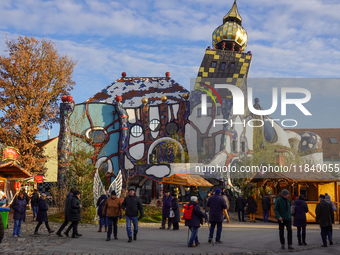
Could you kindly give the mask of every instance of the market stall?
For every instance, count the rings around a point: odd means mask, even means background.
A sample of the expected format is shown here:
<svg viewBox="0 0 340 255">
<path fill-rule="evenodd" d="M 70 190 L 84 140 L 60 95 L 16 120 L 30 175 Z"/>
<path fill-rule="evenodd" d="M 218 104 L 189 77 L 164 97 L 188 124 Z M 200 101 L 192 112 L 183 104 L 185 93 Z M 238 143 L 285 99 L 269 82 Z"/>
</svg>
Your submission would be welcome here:
<svg viewBox="0 0 340 255">
<path fill-rule="evenodd" d="M 176 192 L 177 191 L 178 196 L 181 202 L 189 202 L 190 196 L 194 195 L 198 196 L 199 190 L 199 188 L 204 188 L 211 187 L 215 186 L 200 176 L 201 175 L 181 174 L 175 174 L 169 177 L 164 177 L 162 181 L 159 183 L 164 185 L 164 189 L 172 190 Z"/>
<path fill-rule="evenodd" d="M 331 198 L 338 210 L 335 214 L 335 220 L 339 220 L 339 194 L 338 183 L 340 179 L 335 177 L 329 173 L 316 171 L 292 171 L 290 172 L 277 172 L 257 173 L 250 179 L 249 183 L 255 185 L 257 202 L 258 204 L 258 209 L 257 213 L 260 218 L 263 214 L 261 202 L 266 193 L 270 195 L 272 202 L 271 211 L 270 209 L 269 215 L 272 220 L 275 218 L 274 207 L 275 200 L 283 189 L 288 189 L 291 202 L 302 193 L 306 198 L 306 202 L 310 211 L 306 214 L 308 222 L 315 222 L 315 212 L 316 206 L 319 202 L 319 195 L 327 193 Z M 300 169 L 297 164 L 296 169 Z"/>
</svg>

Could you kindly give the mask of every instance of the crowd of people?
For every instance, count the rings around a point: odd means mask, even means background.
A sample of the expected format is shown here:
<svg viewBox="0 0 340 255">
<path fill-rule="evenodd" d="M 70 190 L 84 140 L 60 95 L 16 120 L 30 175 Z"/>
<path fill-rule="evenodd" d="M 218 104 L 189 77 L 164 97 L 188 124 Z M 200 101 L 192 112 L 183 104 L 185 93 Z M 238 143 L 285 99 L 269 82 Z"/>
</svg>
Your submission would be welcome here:
<svg viewBox="0 0 340 255">
<path fill-rule="evenodd" d="M 209 234 L 208 243 L 222 244 L 221 235 L 224 218 L 228 219 L 229 210 L 233 202 L 226 191 L 216 187 L 215 191 L 211 189 L 203 199 L 203 209 L 200 208 L 197 196 L 191 196 L 189 204 L 185 205 L 184 215 L 185 225 L 191 233 L 187 243 L 188 247 L 194 247 L 199 246 L 198 231 L 204 220 L 209 226 Z M 140 199 L 135 193 L 135 187 L 130 187 L 127 195 L 122 202 L 117 196 L 115 190 L 108 194 L 108 190 L 97 199 L 97 212 L 100 219 L 98 232 L 102 232 L 104 225 L 107 236 L 106 241 L 110 241 L 112 237 L 118 240 L 118 220 L 122 218 L 125 211 L 126 229 L 129 244 L 137 239 L 138 229 L 138 221 L 144 216 L 142 203 Z M 304 195 L 296 196 L 292 204 L 289 198 L 289 190 L 283 189 L 275 202 L 274 207 L 275 216 L 278 222 L 279 230 L 279 238 L 281 245 L 281 249 L 285 249 L 285 242 L 284 229 L 287 228 L 287 242 L 289 250 L 295 250 L 292 246 L 293 242 L 292 223 L 297 229 L 298 246 L 306 246 L 306 229 L 307 223 L 306 214 L 309 210 Z M 62 233 L 68 237 L 72 229 L 72 238 L 83 236 L 78 233 L 78 224 L 81 219 L 81 212 L 82 208 L 79 190 L 71 189 L 65 199 L 65 220 L 56 233 L 59 237 L 63 237 Z M 332 201 L 330 196 L 326 193 L 325 195 L 320 195 L 318 203 L 315 210 L 316 220 L 321 229 L 322 247 L 327 247 L 327 238 L 331 246 L 333 237 L 332 224 L 334 224 L 334 213 L 337 209 Z M 179 202 L 176 193 L 170 194 L 170 190 L 165 190 L 162 200 L 162 219 L 160 229 L 168 229 L 179 230 L 180 215 Z M 31 197 L 31 205 L 33 212 L 33 219 L 38 222 L 35 229 L 34 234 L 39 236 L 39 228 L 44 223 L 49 234 L 55 232 L 49 226 L 47 214 L 48 208 L 46 201 L 46 194 L 40 194 L 35 189 Z M 19 191 L 10 206 L 14 212 L 13 237 L 21 237 L 21 226 L 26 218 L 26 208 L 30 198 L 23 189 Z M 249 195 L 246 200 L 241 192 L 235 201 L 235 210 L 238 214 L 239 222 L 245 222 L 245 212 L 249 214 L 250 222 L 255 222 L 255 215 L 257 211 L 257 204 L 253 196 Z M 272 205 L 270 197 L 267 193 L 262 200 L 263 222 L 268 222 L 269 214 Z M 0 225 L 0 241 L 3 236 L 3 229 Z M 216 226 L 216 235 L 213 241 Z M 67 229 L 63 231 L 71 221 Z"/>
</svg>

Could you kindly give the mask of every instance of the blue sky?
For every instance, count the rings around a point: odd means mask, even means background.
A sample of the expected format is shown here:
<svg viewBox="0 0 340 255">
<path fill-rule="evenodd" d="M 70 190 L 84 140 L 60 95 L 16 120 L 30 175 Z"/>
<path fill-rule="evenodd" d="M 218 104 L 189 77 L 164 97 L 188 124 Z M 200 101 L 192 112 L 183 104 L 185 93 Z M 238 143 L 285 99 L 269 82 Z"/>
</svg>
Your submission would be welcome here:
<svg viewBox="0 0 340 255">
<path fill-rule="evenodd" d="M 60 53 L 69 55 L 78 62 L 74 72 L 75 88 L 72 94 L 76 103 L 83 102 L 109 84 L 119 78 L 123 70 L 130 76 L 162 76 L 169 70 L 172 78 L 188 89 L 190 85 L 190 78 L 196 77 L 206 47 L 211 44 L 211 34 L 216 27 L 222 24 L 222 20 L 233 4 L 233 0 L 126 0 L 122 1 L 96 0 L 58 0 L 53 1 L 41 0 L 1 0 L 0 11 L 0 53 L 4 54 L 6 36 L 14 39 L 18 34 L 50 39 L 55 42 Z M 248 50 L 252 51 L 253 56 L 249 78 L 340 78 L 340 2 L 336 0 L 238 0 L 237 5 L 243 20 L 243 26 L 248 32 Z M 339 108 L 340 85 L 322 86 L 322 81 L 320 86 L 311 86 L 312 99 L 311 103 L 313 118 L 299 123 L 299 128 L 339 127 L 340 123 L 333 116 Z M 253 90 L 263 103 L 272 100 L 267 85 L 259 85 Z M 58 136 L 58 128 L 53 128 L 51 135 Z M 46 138 L 46 132 L 42 132 L 41 139 Z"/>
</svg>

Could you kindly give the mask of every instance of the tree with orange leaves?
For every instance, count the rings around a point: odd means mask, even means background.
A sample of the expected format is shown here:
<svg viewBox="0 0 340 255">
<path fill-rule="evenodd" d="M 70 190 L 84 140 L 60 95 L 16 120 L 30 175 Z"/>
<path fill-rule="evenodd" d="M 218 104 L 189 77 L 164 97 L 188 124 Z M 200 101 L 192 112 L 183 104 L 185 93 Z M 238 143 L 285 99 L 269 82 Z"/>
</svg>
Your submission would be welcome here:
<svg viewBox="0 0 340 255">
<path fill-rule="evenodd" d="M 56 47 L 54 43 L 45 39 L 40 41 L 32 37 L 24 37 L 20 36 L 14 40 L 6 40 L 7 54 L 0 56 L 0 139 L 6 144 L 17 148 L 21 155 L 21 165 L 31 173 L 43 172 L 46 159 L 42 154 L 42 150 L 36 146 L 36 138 L 42 129 L 50 128 L 52 124 L 58 122 L 59 107 L 58 102 L 61 96 L 67 94 L 72 90 L 75 83 L 72 79 L 72 73 L 76 62 L 67 56 L 58 54 Z"/>
</svg>

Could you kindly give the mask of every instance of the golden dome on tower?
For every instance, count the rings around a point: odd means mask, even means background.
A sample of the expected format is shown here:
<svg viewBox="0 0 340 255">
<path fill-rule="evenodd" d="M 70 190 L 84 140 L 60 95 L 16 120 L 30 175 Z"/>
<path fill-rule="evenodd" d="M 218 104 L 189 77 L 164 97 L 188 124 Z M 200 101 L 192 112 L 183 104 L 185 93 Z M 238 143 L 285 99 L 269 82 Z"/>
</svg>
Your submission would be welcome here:
<svg viewBox="0 0 340 255">
<path fill-rule="evenodd" d="M 213 33 L 212 36 L 213 47 L 217 49 L 225 49 L 239 51 L 244 51 L 247 46 L 247 42 L 248 38 L 246 30 L 242 26 L 242 19 L 237 9 L 236 0 L 228 13 L 224 16 L 223 20 L 223 24 L 216 28 Z"/>
</svg>

